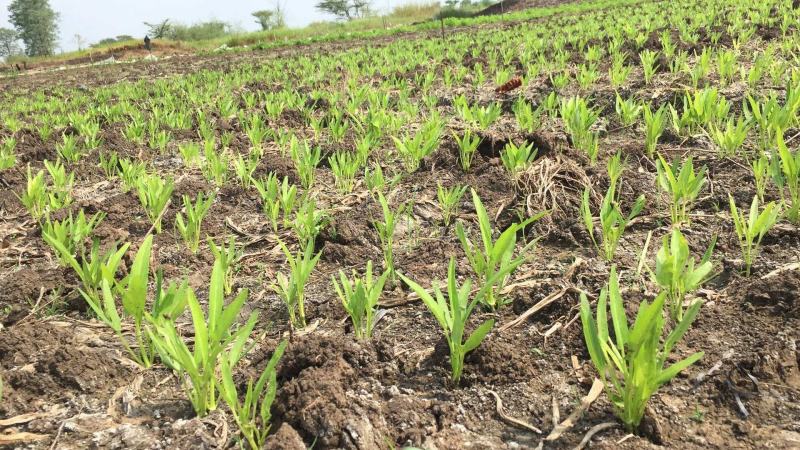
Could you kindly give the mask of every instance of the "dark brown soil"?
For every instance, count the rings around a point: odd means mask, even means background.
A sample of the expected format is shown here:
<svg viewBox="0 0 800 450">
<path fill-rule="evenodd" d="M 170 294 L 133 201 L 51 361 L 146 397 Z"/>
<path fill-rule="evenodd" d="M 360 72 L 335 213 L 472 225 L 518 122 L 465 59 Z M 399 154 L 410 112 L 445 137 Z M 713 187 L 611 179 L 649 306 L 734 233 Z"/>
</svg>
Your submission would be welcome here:
<svg viewBox="0 0 800 450">
<path fill-rule="evenodd" d="M 380 301 L 385 312 L 369 342 L 356 342 L 329 279 L 340 270 L 362 269 L 368 259 L 380 267 L 381 249 L 372 221 L 380 216 L 380 205 L 361 187 L 347 198 L 321 193 L 319 201 L 330 210 L 330 226 L 316 239 L 322 258 L 306 292 L 311 332 L 290 333 L 285 308 L 269 288 L 277 272 L 286 268 L 277 240 L 254 193 L 230 184 L 220 190 L 202 229 L 218 243 L 233 234 L 245 249 L 234 287 L 251 289 L 247 309 L 262 312 L 258 330 L 267 333 L 244 363 L 241 380 L 260 374 L 280 338 L 291 341 L 278 368 L 279 389 L 273 411 L 273 433 L 265 448 L 286 449 L 316 448 L 379 449 L 406 446 L 435 449 L 535 449 L 543 436 L 500 419 L 492 391 L 502 399 L 506 413 L 548 433 L 553 428 L 554 406 L 562 420 L 575 409 L 596 376 L 585 349 L 578 312 L 578 289 L 595 295 L 607 280 L 609 266 L 597 255 L 578 217 L 579 198 L 587 182 L 602 190 L 609 184 L 602 166 L 591 168 L 586 157 L 571 149 L 564 132 L 550 125 L 533 136 L 521 136 L 502 120 L 487 136 L 469 174 L 460 170 L 454 144 L 447 138 L 416 174 L 403 178 L 390 198 L 393 207 L 411 200 L 413 224 L 401 222 L 395 252 L 400 270 L 424 286 L 446 275 L 448 259 L 455 256 L 461 278 L 472 275 L 452 228 L 443 227 L 436 203 L 436 185 L 468 184 L 477 190 L 499 229 L 526 215 L 547 209 L 552 213 L 526 231 L 525 239 L 540 238 L 535 258 L 517 271 L 509 296 L 513 303 L 494 314 L 479 310 L 470 326 L 493 317 L 499 325 L 467 360 L 461 386 L 450 385 L 447 345 L 427 308 L 401 288 L 387 289 Z M 14 448 L 235 448 L 233 420 L 223 407 L 203 419 L 195 418 L 175 376 L 163 366 L 143 371 L 129 360 L 113 333 L 89 317 L 80 299 L 76 276 L 59 266 L 16 196 L 25 188 L 24 163 L 36 168 L 55 155 L 55 137 L 46 143 L 29 130 L 22 130 L 18 146 L 20 165 L 0 175 L 0 374 L 4 383 L 0 419 L 36 412 L 37 419 L 3 428 L 1 436 L 14 430 L 44 435 L 42 440 L 8 445 Z M 709 156 L 706 142 L 664 137 L 661 148 L 667 158 L 697 150 L 713 181 L 713 191 L 697 204 L 689 237 L 694 254 L 701 254 L 715 234 L 720 236 L 715 261 L 719 274 L 698 295 L 706 301 L 698 320 L 676 351 L 676 359 L 702 348 L 705 358 L 653 396 L 643 435 L 630 436 L 618 426 L 592 439 L 593 448 L 797 448 L 800 444 L 800 319 L 798 254 L 800 230 L 784 222 L 769 235 L 750 278 L 742 276 L 739 250 L 727 218 L 719 214 L 731 192 L 741 204 L 754 195 L 747 167 Z M 332 43 L 317 49 L 304 48 L 206 57 L 182 56 L 160 61 L 42 73 L 0 80 L 11 96 L 60 87 L 95 86 L 208 70 L 229 70 L 300 52 L 344 50 L 354 43 Z M 627 206 L 642 192 L 649 198 L 644 212 L 625 234 L 617 259 L 622 268 L 635 268 L 647 234 L 652 231 L 655 243 L 668 230 L 665 201 L 655 189 L 655 167 L 642 151 L 639 131 L 612 127 L 601 138 L 602 160 L 622 148 L 629 161 L 620 196 Z M 134 251 L 151 227 L 134 193 L 123 191 L 120 182 L 107 182 L 92 157 L 74 168 L 85 195 L 70 209 L 108 214 L 95 233 L 105 249 L 115 242 L 131 242 Z M 204 297 L 213 260 L 206 246 L 194 256 L 170 226 L 181 206 L 181 195 L 217 191 L 197 170 L 184 170 L 173 159 L 165 159 L 159 169 L 180 174 L 165 221 L 165 231 L 155 238 L 154 258 L 169 280 L 184 278 Z M 537 162 L 515 182 L 509 178 L 498 159 L 499 149 L 510 140 L 525 138 L 536 142 L 541 151 Z M 594 425 L 615 420 L 606 397 L 602 395 L 565 435 L 545 448 L 574 448 Z M 255 174 L 271 172 L 299 181 L 291 160 L 269 147 Z M 638 98 L 672 98 L 671 74 L 663 73 L 659 85 L 630 87 Z M 646 295 L 632 269 L 621 271 L 631 289 L 625 293 L 629 313 Z M 112 125 L 103 134 L 119 155 L 136 155 L 142 150 L 124 139 Z M 552 294 L 564 294 L 515 327 L 500 329 Z M 457 216 L 474 229 L 475 212 L 467 193 Z M 601 85 L 596 101 L 600 107 L 613 112 L 612 91 Z M 531 97 L 547 89 L 544 75 L 518 94 Z M 300 115 L 286 110 L 281 126 L 303 126 Z M 491 86 L 482 86 L 475 98 L 502 101 Z M 323 185 L 333 186 L 330 170 L 323 165 L 316 174 Z M 452 104 L 453 92 L 439 92 L 441 105 Z M 218 124 L 234 131 L 239 124 Z M 387 176 L 401 169 L 386 167 Z"/>
</svg>

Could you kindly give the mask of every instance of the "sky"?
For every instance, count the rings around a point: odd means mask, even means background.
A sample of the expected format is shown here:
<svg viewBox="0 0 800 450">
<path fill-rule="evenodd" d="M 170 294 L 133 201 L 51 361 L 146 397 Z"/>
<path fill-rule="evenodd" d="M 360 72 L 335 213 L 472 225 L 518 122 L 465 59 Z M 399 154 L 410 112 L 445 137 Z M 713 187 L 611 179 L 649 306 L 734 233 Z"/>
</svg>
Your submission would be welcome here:
<svg viewBox="0 0 800 450">
<path fill-rule="evenodd" d="M 260 29 L 249 13 L 261 9 L 270 9 L 274 7 L 274 0 L 50 0 L 51 7 L 60 14 L 59 26 L 60 44 L 58 51 L 70 51 L 78 48 L 75 35 L 79 34 L 87 43 L 93 43 L 105 38 L 121 35 L 129 35 L 143 38 L 147 29 L 143 22 L 157 22 L 167 18 L 177 22 L 187 24 L 214 19 L 224 21 L 245 30 L 254 31 Z M 314 6 L 320 0 L 282 0 L 287 22 L 290 27 L 301 27 L 315 21 L 334 19 L 333 17 L 317 11 Z M 8 6 L 12 0 L 0 0 L 0 27 L 12 28 L 8 22 Z M 400 0 L 377 0 L 375 6 L 379 8 L 407 2 Z"/>
</svg>

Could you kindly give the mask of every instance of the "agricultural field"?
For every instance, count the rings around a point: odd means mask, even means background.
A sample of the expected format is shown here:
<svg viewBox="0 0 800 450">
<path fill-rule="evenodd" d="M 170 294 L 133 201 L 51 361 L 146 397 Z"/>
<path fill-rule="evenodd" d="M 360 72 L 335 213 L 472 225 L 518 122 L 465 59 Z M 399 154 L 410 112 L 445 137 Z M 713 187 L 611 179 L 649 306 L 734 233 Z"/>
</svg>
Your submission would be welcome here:
<svg viewBox="0 0 800 450">
<path fill-rule="evenodd" d="M 13 448 L 519 449 L 524 448 L 800 448 L 800 55 L 799 12 L 790 0 L 592 0 L 580 2 L 539 2 L 542 8 L 448 22 L 443 35 L 438 26 L 298 45 L 0 77 L 0 444 Z"/>
</svg>

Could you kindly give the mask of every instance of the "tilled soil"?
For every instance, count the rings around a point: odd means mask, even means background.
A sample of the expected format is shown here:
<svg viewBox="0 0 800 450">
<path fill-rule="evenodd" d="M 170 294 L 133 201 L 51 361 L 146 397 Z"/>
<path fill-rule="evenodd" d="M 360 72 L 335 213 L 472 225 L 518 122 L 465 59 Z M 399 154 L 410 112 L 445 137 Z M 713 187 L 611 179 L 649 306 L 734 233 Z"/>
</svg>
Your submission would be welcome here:
<svg viewBox="0 0 800 450">
<path fill-rule="evenodd" d="M 590 389 L 595 374 L 584 346 L 578 311 L 578 291 L 598 293 L 610 268 L 598 257 L 578 218 L 579 197 L 586 181 L 601 189 L 608 184 L 602 169 L 586 170 L 585 157 L 570 150 L 562 132 L 548 128 L 530 137 L 542 151 L 535 167 L 514 184 L 498 160 L 499 149 L 512 138 L 501 123 L 486 140 L 469 175 L 459 169 L 455 145 L 449 140 L 424 161 L 419 172 L 400 181 L 393 201 L 414 198 L 413 224 L 401 224 L 396 252 L 397 267 L 423 285 L 446 275 L 448 258 L 457 258 L 459 276 L 470 272 L 452 228 L 443 228 L 435 197 L 437 182 L 475 187 L 500 228 L 526 213 L 552 208 L 552 213 L 526 232 L 540 238 L 534 260 L 519 269 L 508 293 L 514 303 L 494 314 L 479 312 L 472 325 L 494 316 L 499 325 L 482 345 L 468 356 L 461 386 L 450 385 L 447 345 L 426 307 L 399 286 L 385 293 L 381 301 L 385 312 L 371 341 L 356 343 L 329 277 L 381 258 L 380 244 L 371 221 L 380 216 L 380 207 L 363 189 L 345 198 L 323 199 L 332 212 L 331 226 L 316 240 L 323 256 L 308 289 L 309 330 L 290 333 L 284 306 L 268 287 L 284 261 L 255 194 L 231 185 L 221 189 L 202 229 L 217 241 L 232 233 L 246 246 L 235 287 L 251 289 L 246 312 L 261 311 L 259 330 L 264 334 L 239 377 L 260 375 L 279 339 L 291 339 L 278 368 L 279 391 L 273 408 L 273 433 L 266 448 L 388 448 L 405 445 L 440 449 L 535 448 L 559 420 L 566 418 Z M 141 371 L 127 356 L 111 331 L 87 316 L 74 273 L 59 266 L 16 196 L 25 187 L 22 166 L 55 158 L 54 142 L 42 142 L 32 133 L 19 139 L 17 168 L 0 174 L 0 318 L 0 368 L 4 385 L 0 411 L 0 442 L 12 448 L 232 448 L 234 424 L 223 408 L 202 419 L 195 418 L 176 378 L 163 366 Z M 715 234 L 720 236 L 715 259 L 718 274 L 699 294 L 706 302 L 696 323 L 676 351 L 675 360 L 702 348 L 706 356 L 653 397 L 642 435 L 632 436 L 616 425 L 592 438 L 594 448 L 797 448 L 800 444 L 800 304 L 800 271 L 791 265 L 800 255 L 800 229 L 782 222 L 763 242 L 763 251 L 749 279 L 740 275 L 739 249 L 724 211 L 729 192 L 742 204 L 754 195 L 748 168 L 702 153 L 708 143 L 665 138 L 662 153 L 671 157 L 699 149 L 698 165 L 707 164 L 712 184 L 695 208 L 688 237 L 696 254 L 701 254 Z M 655 188 L 655 166 L 641 151 L 640 138 L 634 131 L 609 126 L 600 148 L 627 151 L 629 169 L 621 190 L 624 203 L 645 192 L 649 201 L 644 213 L 625 234 L 618 259 L 635 268 L 648 232 L 660 237 L 667 231 L 665 205 Z M 105 247 L 116 241 L 132 242 L 133 252 L 151 227 L 135 195 L 104 179 L 91 154 L 76 170 L 82 192 L 72 210 L 103 211 L 108 215 L 96 232 Z M 155 63 L 140 63 L 19 78 L 12 89 L 45 88 L 78 79 L 89 88 L 124 80 L 260 61 L 262 54 L 241 53 L 231 57 L 181 57 Z M 208 251 L 192 255 L 168 225 L 155 239 L 154 256 L 169 280 L 185 276 L 203 297 L 213 260 Z M 610 404 L 602 394 L 563 436 L 544 448 L 574 448 L 594 425 L 615 421 Z M 188 171 L 177 181 L 171 204 L 179 204 L 181 194 L 214 189 L 199 173 Z M 291 161 L 270 150 L 256 172 L 296 177 Z M 648 291 L 632 271 L 623 271 L 630 314 Z M 140 152 L 109 127 L 103 137 L 122 156 Z M 495 395 L 501 399 L 505 413 L 543 431 L 541 435 L 500 418 Z M 474 220 L 474 208 L 465 196 L 459 217 Z M 319 168 L 320 184 L 334 184 L 329 169 Z M 656 85 L 649 94 L 656 99 L 668 87 Z M 173 205 L 164 218 L 170 225 L 178 209 Z M 533 307 L 537 311 L 519 323 L 513 321 Z M 479 95 L 494 96 L 488 87 Z M 298 120 L 287 112 L 286 123 Z M 547 179 L 548 190 L 537 189 Z"/>
</svg>

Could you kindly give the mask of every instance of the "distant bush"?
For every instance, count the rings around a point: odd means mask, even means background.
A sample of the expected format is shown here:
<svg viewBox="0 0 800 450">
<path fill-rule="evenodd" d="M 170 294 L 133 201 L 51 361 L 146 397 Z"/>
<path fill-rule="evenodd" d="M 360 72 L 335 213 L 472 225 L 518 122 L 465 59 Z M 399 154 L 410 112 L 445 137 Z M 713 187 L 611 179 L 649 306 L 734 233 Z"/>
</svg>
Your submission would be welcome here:
<svg viewBox="0 0 800 450">
<path fill-rule="evenodd" d="M 413 3 L 401 5 L 394 8 L 387 17 L 400 19 L 403 18 L 412 18 L 418 20 L 424 20 L 435 16 L 440 11 L 441 7 L 439 2 L 433 1 L 434 2 L 422 3 Z"/>
<path fill-rule="evenodd" d="M 165 37 L 169 39 L 181 41 L 195 41 L 215 39 L 224 37 L 234 32 L 233 28 L 228 23 L 220 21 L 209 21 L 207 22 L 202 22 L 191 25 L 175 24 L 171 25 L 170 29 L 166 32 Z"/>
<path fill-rule="evenodd" d="M 91 45 L 92 48 L 97 48 L 104 47 L 118 43 L 126 42 L 135 40 L 135 38 L 129 35 L 121 35 L 113 38 L 109 38 L 103 39 L 94 44 Z"/>
</svg>

